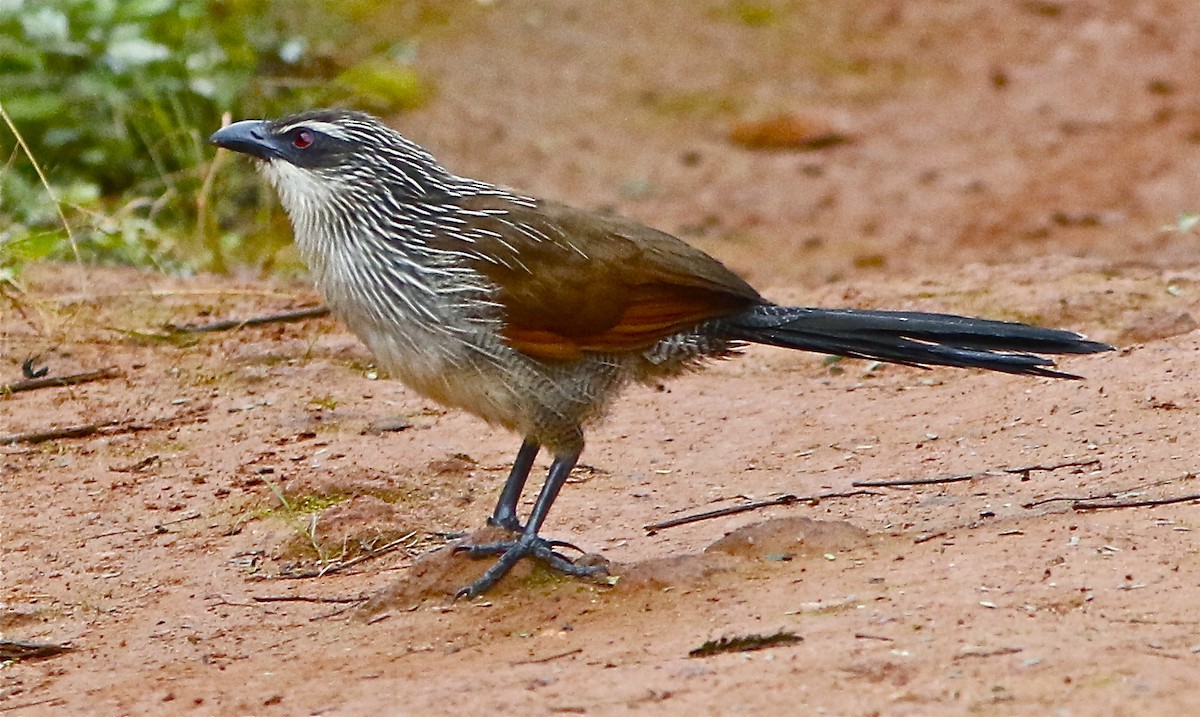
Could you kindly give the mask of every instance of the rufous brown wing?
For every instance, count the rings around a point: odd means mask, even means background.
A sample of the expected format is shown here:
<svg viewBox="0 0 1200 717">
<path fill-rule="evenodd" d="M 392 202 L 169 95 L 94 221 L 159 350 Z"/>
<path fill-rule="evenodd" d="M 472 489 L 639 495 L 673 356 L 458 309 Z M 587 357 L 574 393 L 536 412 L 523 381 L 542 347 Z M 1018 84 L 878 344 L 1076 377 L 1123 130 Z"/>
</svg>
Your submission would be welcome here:
<svg viewBox="0 0 1200 717">
<path fill-rule="evenodd" d="M 647 349 L 665 337 L 690 328 L 706 320 L 735 313 L 766 301 L 749 284 L 711 257 L 672 236 L 616 216 L 586 212 L 550 202 L 539 202 L 535 208 L 484 196 L 462 200 L 460 205 L 472 211 L 498 212 L 476 219 L 470 241 L 444 234 L 434 240 L 438 248 L 476 255 L 469 263 L 499 289 L 494 299 L 503 306 L 505 340 L 514 348 L 541 360 L 576 359 L 585 352 L 621 352 Z"/>
</svg>

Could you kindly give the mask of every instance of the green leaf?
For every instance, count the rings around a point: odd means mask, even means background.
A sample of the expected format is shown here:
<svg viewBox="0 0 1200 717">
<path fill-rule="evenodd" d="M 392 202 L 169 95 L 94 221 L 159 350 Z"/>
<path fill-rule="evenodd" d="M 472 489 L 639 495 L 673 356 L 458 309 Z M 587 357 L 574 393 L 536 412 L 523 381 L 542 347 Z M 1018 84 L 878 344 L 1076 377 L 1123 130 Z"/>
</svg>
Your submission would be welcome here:
<svg viewBox="0 0 1200 717">
<path fill-rule="evenodd" d="M 338 83 L 357 99 L 357 104 L 377 113 L 385 113 L 418 107 L 427 100 L 430 94 L 429 87 L 412 68 L 385 59 L 373 58 L 352 66 L 337 77 Z"/>
</svg>

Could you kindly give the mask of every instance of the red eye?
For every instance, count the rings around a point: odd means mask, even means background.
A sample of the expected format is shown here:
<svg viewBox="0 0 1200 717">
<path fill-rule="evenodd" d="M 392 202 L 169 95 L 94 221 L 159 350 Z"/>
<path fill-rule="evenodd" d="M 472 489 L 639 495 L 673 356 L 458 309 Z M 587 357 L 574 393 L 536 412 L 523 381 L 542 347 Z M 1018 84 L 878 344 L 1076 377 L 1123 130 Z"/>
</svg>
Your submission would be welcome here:
<svg viewBox="0 0 1200 717">
<path fill-rule="evenodd" d="M 307 129 L 301 129 L 294 134 L 292 142 L 293 146 L 298 149 L 304 149 L 312 145 L 315 139 L 313 132 Z"/>
</svg>

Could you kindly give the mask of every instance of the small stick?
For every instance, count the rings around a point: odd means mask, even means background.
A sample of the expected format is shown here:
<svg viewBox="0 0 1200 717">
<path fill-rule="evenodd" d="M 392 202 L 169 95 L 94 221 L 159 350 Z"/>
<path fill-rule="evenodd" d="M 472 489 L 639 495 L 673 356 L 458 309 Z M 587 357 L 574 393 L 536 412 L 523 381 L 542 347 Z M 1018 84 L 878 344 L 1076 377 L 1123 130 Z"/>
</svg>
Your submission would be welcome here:
<svg viewBox="0 0 1200 717">
<path fill-rule="evenodd" d="M 768 507 L 792 505 L 798 503 L 815 503 L 825 499 L 853 497 L 865 495 L 879 495 L 875 491 L 854 491 L 829 493 L 812 496 L 797 496 L 793 494 L 788 494 L 772 499 L 718 509 L 667 520 L 647 525 L 643 527 L 649 534 L 653 534 L 660 530 L 676 527 L 683 525 L 760 509 Z"/>
<path fill-rule="evenodd" d="M 84 437 L 100 433 L 107 435 L 145 431 L 160 426 L 169 424 L 187 415 L 197 413 L 199 409 L 190 409 L 168 417 L 153 420 L 148 423 L 129 421 L 112 420 L 99 423 L 79 424 L 77 425 L 4 435 L 0 433 L 0 445 L 27 444 L 34 444 L 62 438 L 71 438 Z"/>
<path fill-rule="evenodd" d="M 576 648 L 574 649 L 552 654 L 544 657 L 521 660 L 510 662 L 510 666 L 515 666 L 533 664 L 540 664 L 548 662 L 584 652 L 582 648 Z"/>
<path fill-rule="evenodd" d="M 205 324 L 191 324 L 177 325 L 169 323 L 164 326 L 166 330 L 177 333 L 199 333 L 223 331 L 245 327 L 276 323 L 292 322 L 327 316 L 330 312 L 327 306 L 317 306 L 242 319 L 232 319 L 217 321 Z"/>
<path fill-rule="evenodd" d="M 1108 499 L 1115 499 L 1121 496 L 1135 495 L 1140 494 L 1149 488 L 1161 486 L 1174 482 L 1181 478 L 1168 478 L 1158 480 L 1144 486 L 1138 486 L 1130 489 L 1109 491 L 1105 493 L 1079 497 L 1075 496 L 1055 496 L 1023 504 L 1022 507 L 1028 509 L 1055 502 L 1068 502 L 1085 504 L 1094 501 L 1102 501 Z M 1194 478 L 1195 474 L 1189 472 L 1180 477 L 1186 479 Z"/>
<path fill-rule="evenodd" d="M 851 485 L 855 487 L 891 487 L 921 485 L 940 484 L 967 481 L 987 473 L 966 474 L 943 477 L 886 480 L 854 481 Z"/>
<path fill-rule="evenodd" d="M 144 536 L 149 536 L 163 534 L 169 532 L 166 528 L 166 526 L 200 518 L 201 514 L 197 511 L 191 511 L 178 519 L 156 523 L 151 530 L 140 534 Z M 121 528 L 86 537 L 82 539 L 85 542 L 97 539 L 132 533 L 140 533 L 139 529 L 135 528 Z"/>
<path fill-rule="evenodd" d="M 851 484 L 856 487 L 894 487 L 939 484 L 968 481 L 975 478 L 997 473 L 997 471 L 991 470 L 978 473 L 957 475 L 945 477 L 867 481 L 857 481 Z M 1052 471 L 1069 467 L 1083 467 L 1101 464 L 1099 459 L 1088 459 L 1090 460 L 1066 462 L 1054 465 L 1038 465 L 1015 468 L 1007 468 L 1001 469 L 1002 473 L 1028 476 L 1032 471 Z"/>
<path fill-rule="evenodd" d="M 308 301 L 307 297 L 292 292 L 264 289 L 208 288 L 210 289 L 146 289 L 130 291 L 92 292 L 85 294 L 63 294 L 46 297 L 46 301 L 67 305 L 83 303 L 91 303 L 127 299 L 164 299 L 214 296 L 220 298 L 244 296 L 272 299 L 285 299 L 301 302 Z"/>
<path fill-rule="evenodd" d="M 780 631 L 771 635 L 749 634 L 708 640 L 699 647 L 689 651 L 688 656 L 696 658 L 707 657 L 725 653 L 754 651 L 795 644 L 801 642 L 803 638 L 790 631 Z"/>
<path fill-rule="evenodd" d="M 1077 501 L 1071 507 L 1078 511 L 1143 507 L 1166 505 L 1200 500 L 1200 494 L 1191 494 L 1189 495 L 1167 498 L 1109 502 Z"/>
<path fill-rule="evenodd" d="M 315 616 L 309 618 L 309 622 L 314 622 L 329 619 L 345 613 L 355 607 L 355 604 L 349 604 L 331 611 Z M 376 621 L 390 617 L 390 614 L 386 613 L 379 616 L 374 621 L 367 623 L 372 625 Z"/>
<path fill-rule="evenodd" d="M 1024 648 L 1007 646 L 1006 647 L 986 648 L 981 647 L 967 648 L 961 651 L 951 659 L 956 660 L 970 658 L 985 658 L 1015 654 L 1023 652 Z"/>
<path fill-rule="evenodd" d="M 324 603 L 353 603 L 362 602 L 369 599 L 361 596 L 357 597 L 333 597 L 311 596 L 293 596 L 283 595 L 281 596 L 253 596 L 252 600 L 260 603 L 283 602 L 301 602 Z"/>
<path fill-rule="evenodd" d="M 178 518 L 167 521 L 163 521 L 154 525 L 154 532 L 160 532 L 158 529 L 165 526 L 172 525 L 200 518 L 201 516 L 200 511 L 189 511 L 188 513 Z"/>
<path fill-rule="evenodd" d="M 1022 474 L 1027 475 L 1034 471 L 1044 471 L 1048 472 L 1070 467 L 1079 467 L 1098 466 L 1102 463 L 1100 459 L 1097 458 L 1080 461 L 1076 461 L 1066 462 L 1054 465 L 1036 465 L 1017 468 L 1006 468 L 1002 470 L 1006 473 L 1013 474 Z"/>
<path fill-rule="evenodd" d="M 1044 505 L 1059 502 L 1068 502 L 1077 503 L 1109 498 L 1114 498 L 1121 493 L 1117 492 L 1110 492 L 1102 495 L 1081 497 L 1075 496 L 1056 496 L 1022 504 L 1022 508 L 1030 509 Z"/>
<path fill-rule="evenodd" d="M 0 712 L 8 712 L 46 704 L 53 704 L 58 707 L 66 703 L 61 697 L 50 697 L 43 699 L 34 701 L 15 704 L 8 704 L 0 705 Z"/>
<path fill-rule="evenodd" d="M 122 375 L 120 371 L 114 367 L 99 370 L 61 376 L 35 378 L 18 381 L 5 385 L 0 385 L 0 394 L 8 394 L 39 389 L 49 387 L 56 387 L 74 385 L 118 377 Z"/>
<path fill-rule="evenodd" d="M 70 644 L 7 639 L 0 639 L 0 660 L 15 660 L 45 658 L 61 654 L 75 649 Z"/>
<path fill-rule="evenodd" d="M 393 551 L 417 534 L 415 530 L 408 534 L 387 544 L 369 552 L 361 554 L 349 560 L 328 564 L 320 569 L 294 573 L 286 573 L 270 576 L 274 579 L 300 579 L 317 578 L 336 573 L 358 564 Z"/>
<path fill-rule="evenodd" d="M 158 454 L 153 454 L 135 463 L 124 466 L 110 466 L 109 470 L 114 472 L 131 473 L 138 472 L 162 460 Z"/>
<path fill-rule="evenodd" d="M 51 429 L 37 431 L 0 435 L 0 445 L 29 444 L 35 444 L 57 439 L 85 437 L 99 432 L 103 429 L 110 428 L 119 425 L 119 422 L 113 421 L 100 424 L 82 424 Z"/>
</svg>

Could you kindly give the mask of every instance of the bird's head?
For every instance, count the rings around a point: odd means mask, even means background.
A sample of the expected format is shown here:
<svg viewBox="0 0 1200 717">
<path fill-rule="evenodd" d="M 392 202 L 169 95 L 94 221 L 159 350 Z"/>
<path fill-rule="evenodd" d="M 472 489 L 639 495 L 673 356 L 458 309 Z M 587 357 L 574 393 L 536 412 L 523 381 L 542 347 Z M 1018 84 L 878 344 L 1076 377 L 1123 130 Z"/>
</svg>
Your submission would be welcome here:
<svg viewBox="0 0 1200 717">
<path fill-rule="evenodd" d="M 285 208 L 295 219 L 318 207 L 333 203 L 353 206 L 359 203 L 398 202 L 423 199 L 445 194 L 454 179 L 429 153 L 370 115 L 356 111 L 326 109 L 305 112 L 274 120 L 244 120 L 223 127 L 210 137 L 211 144 L 260 159 L 263 172 L 277 189 Z"/>
</svg>

